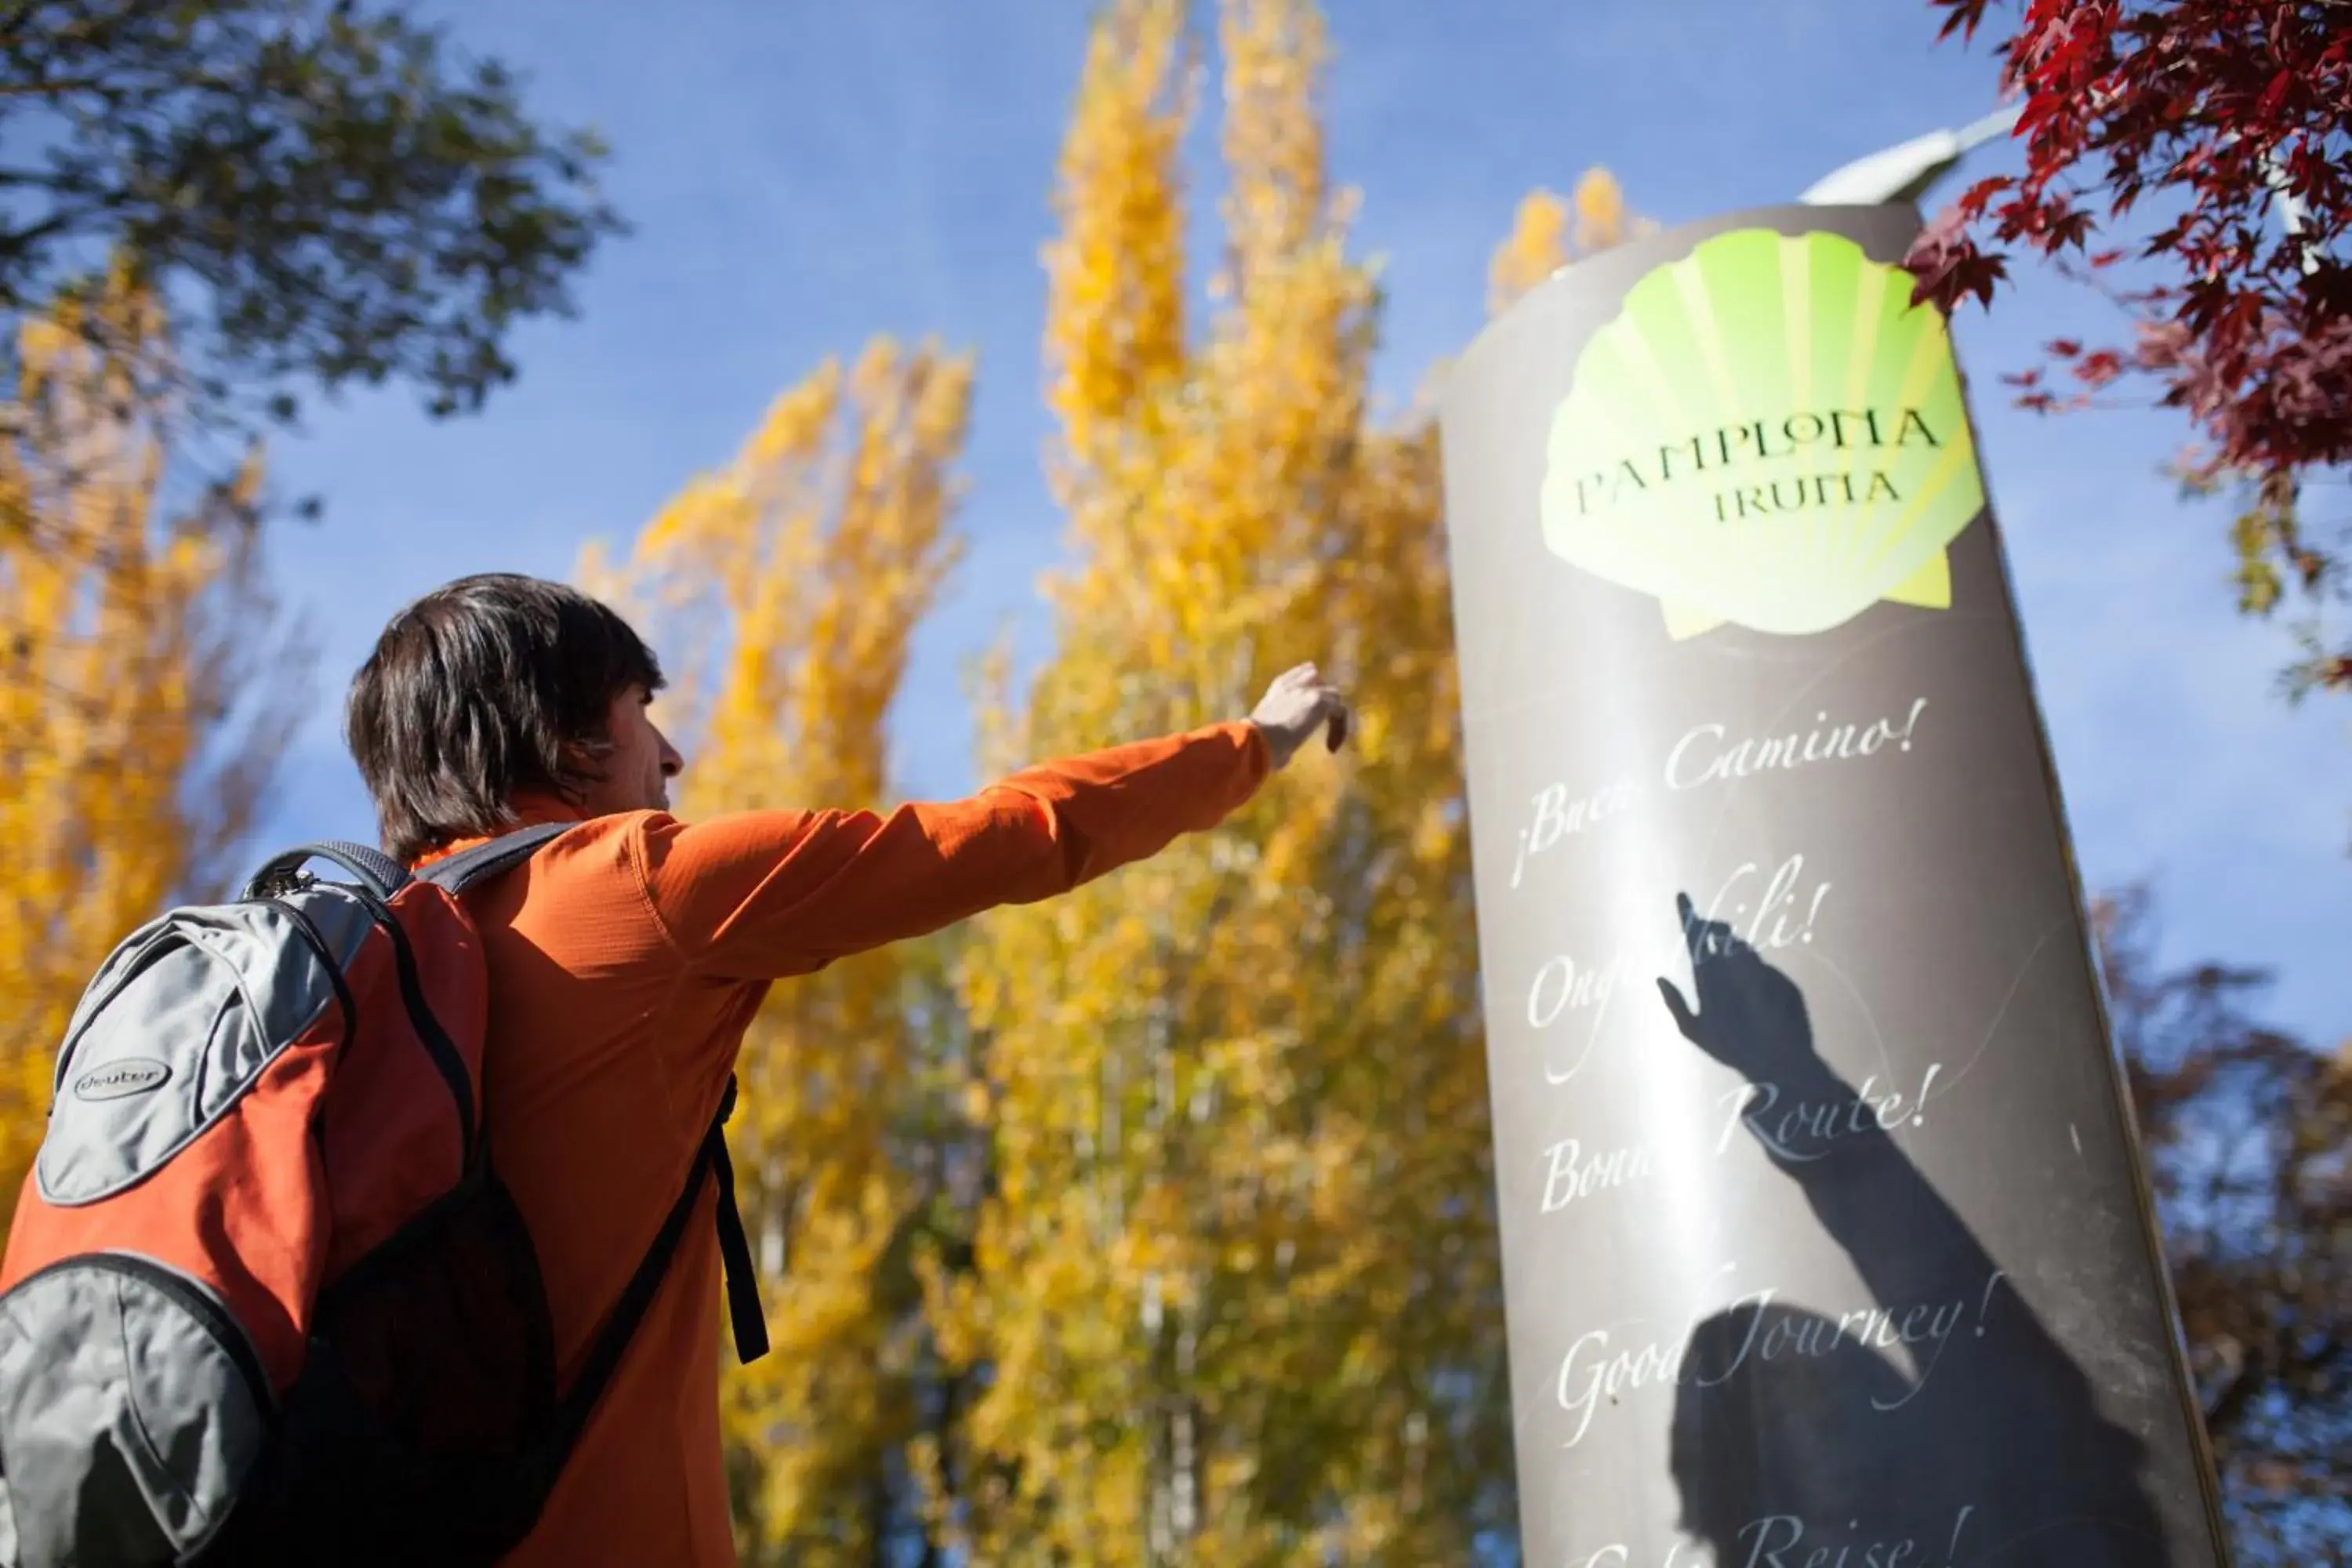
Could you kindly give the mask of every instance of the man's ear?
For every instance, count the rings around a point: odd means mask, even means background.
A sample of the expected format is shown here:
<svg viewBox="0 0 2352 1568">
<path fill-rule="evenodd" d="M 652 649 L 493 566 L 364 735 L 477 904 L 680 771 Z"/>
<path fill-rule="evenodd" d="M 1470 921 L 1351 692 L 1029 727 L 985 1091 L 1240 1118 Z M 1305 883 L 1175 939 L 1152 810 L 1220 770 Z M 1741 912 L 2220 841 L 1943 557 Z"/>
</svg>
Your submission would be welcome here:
<svg viewBox="0 0 2352 1568">
<path fill-rule="evenodd" d="M 605 773 L 604 761 L 613 751 L 612 742 L 606 737 L 589 737 L 562 742 L 559 747 L 559 758 L 566 777 L 576 781 L 592 783 L 602 782 Z"/>
</svg>

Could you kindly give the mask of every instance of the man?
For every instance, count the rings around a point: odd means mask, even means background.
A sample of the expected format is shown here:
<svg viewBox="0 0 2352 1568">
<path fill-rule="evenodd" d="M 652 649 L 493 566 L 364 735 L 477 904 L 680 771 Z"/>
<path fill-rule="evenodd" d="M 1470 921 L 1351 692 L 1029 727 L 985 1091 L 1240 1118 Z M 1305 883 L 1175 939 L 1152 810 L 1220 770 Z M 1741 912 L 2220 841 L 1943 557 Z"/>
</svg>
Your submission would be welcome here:
<svg viewBox="0 0 2352 1568">
<path fill-rule="evenodd" d="M 1277 679 L 1249 719 L 1029 768 L 961 803 L 872 811 L 766 811 L 685 824 L 667 814 L 667 786 L 685 763 L 646 711 L 663 681 L 656 657 L 614 611 L 559 584 L 496 574 L 450 584 L 395 616 L 353 684 L 347 736 L 375 805 L 386 852 L 414 866 L 531 823 L 576 822 L 522 868 L 467 896 L 487 947 L 492 990 L 485 1095 L 489 1149 L 530 1228 L 552 1310 L 560 1380 L 567 1384 L 670 1205 L 720 1101 L 744 1033 L 772 982 L 814 972 L 836 958 L 933 931 L 994 905 L 1032 902 L 1071 889 L 1223 819 L 1319 730 L 1336 752 L 1350 717 L 1339 694 L 1305 665 Z M 534 1531 L 509 1563 L 521 1565 L 733 1563 L 717 1406 L 719 1255 L 709 1197 Z"/>
</svg>

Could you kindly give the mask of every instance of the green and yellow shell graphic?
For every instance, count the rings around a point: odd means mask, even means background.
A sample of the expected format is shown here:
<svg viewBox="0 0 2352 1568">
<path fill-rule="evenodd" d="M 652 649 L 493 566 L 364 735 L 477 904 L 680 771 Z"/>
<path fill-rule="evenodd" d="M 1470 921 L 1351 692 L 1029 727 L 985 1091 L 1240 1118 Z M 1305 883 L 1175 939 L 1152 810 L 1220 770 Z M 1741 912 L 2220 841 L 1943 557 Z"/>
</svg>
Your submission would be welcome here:
<svg viewBox="0 0 2352 1568">
<path fill-rule="evenodd" d="M 1910 306 L 1911 279 L 1838 235 L 1740 230 L 1703 241 L 1688 257 L 1652 270 L 1629 291 L 1621 314 L 1589 340 L 1550 427 L 1540 516 L 1549 549 L 1578 567 L 1659 599 L 1671 635 L 1687 638 L 1726 623 L 1781 635 L 1811 635 L 1840 626 L 1881 599 L 1943 609 L 1951 604 L 1948 547 L 1983 508 L 1982 487 L 1945 321 L 1934 308 Z"/>
</svg>

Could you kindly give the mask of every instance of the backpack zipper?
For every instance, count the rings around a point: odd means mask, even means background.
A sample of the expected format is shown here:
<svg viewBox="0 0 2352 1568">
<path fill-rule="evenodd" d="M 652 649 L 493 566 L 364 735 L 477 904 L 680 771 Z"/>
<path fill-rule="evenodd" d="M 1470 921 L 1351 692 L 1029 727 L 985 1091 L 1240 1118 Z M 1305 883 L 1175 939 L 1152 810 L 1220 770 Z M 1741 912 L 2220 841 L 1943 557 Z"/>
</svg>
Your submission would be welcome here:
<svg viewBox="0 0 2352 1568">
<path fill-rule="evenodd" d="M 175 1269 L 138 1254 L 98 1250 L 60 1259 L 28 1274 L 7 1293 L 14 1297 L 42 1278 L 73 1268 L 94 1268 L 140 1280 L 165 1294 L 185 1309 L 223 1349 L 245 1382 L 257 1409 L 266 1416 L 275 1414 L 277 1402 L 267 1373 L 250 1339 L 236 1318 L 202 1285 Z"/>
</svg>

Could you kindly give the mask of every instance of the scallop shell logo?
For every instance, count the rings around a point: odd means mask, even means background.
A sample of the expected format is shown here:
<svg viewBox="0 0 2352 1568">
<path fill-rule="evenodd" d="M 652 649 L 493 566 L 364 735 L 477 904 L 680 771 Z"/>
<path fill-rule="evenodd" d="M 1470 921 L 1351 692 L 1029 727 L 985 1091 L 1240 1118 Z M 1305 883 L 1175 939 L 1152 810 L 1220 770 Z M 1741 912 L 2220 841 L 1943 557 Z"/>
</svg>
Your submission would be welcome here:
<svg viewBox="0 0 2352 1568">
<path fill-rule="evenodd" d="M 1948 609 L 1952 595 L 1947 548 L 1984 507 L 1983 490 L 1945 321 L 1933 307 L 1911 307 L 1909 275 L 1869 260 L 1855 243 L 1836 235 L 1742 230 L 1714 237 L 1636 283 L 1618 317 L 1589 340 L 1551 426 L 1540 511 L 1547 545 L 1568 563 L 1660 600 L 1670 635 L 1686 638 L 1727 623 L 1782 635 L 1817 634 L 1843 624 L 1880 600 Z"/>
</svg>

